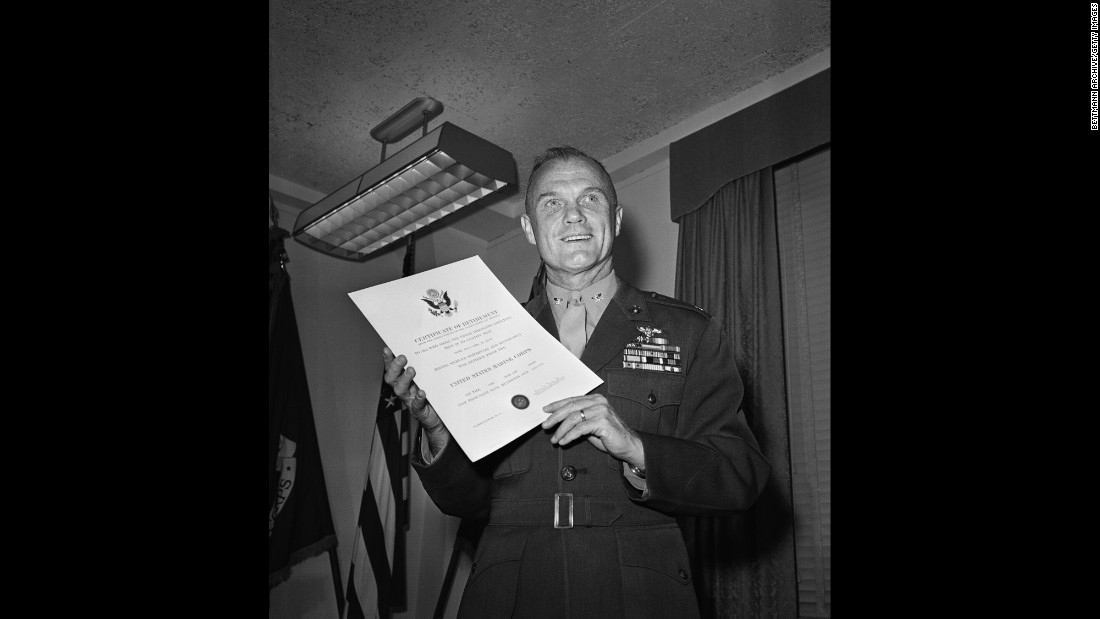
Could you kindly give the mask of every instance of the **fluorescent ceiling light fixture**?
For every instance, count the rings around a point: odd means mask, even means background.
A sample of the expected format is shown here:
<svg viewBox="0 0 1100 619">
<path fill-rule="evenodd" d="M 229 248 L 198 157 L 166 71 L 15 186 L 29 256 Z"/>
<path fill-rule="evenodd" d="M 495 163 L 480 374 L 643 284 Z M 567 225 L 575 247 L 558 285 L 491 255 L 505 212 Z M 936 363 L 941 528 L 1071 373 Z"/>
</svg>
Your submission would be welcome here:
<svg viewBox="0 0 1100 619">
<path fill-rule="evenodd" d="M 353 261 L 363 261 L 379 250 L 419 229 L 506 187 L 516 185 L 516 164 L 510 152 L 445 121 L 440 126 L 300 213 L 291 235 L 299 242 L 323 253 Z M 416 100 L 381 126 L 385 126 L 421 100 Z M 413 126 L 402 136 L 383 139 L 383 157 L 386 141 L 396 141 L 417 127 Z M 425 130 L 429 111 L 423 111 Z"/>
</svg>

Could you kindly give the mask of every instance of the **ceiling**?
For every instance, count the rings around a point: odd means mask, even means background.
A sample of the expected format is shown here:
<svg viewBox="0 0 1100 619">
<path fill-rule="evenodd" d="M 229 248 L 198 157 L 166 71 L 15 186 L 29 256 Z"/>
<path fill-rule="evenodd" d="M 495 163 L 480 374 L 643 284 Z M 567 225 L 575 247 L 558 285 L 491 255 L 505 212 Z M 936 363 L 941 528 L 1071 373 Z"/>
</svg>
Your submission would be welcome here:
<svg viewBox="0 0 1100 619">
<path fill-rule="evenodd" d="M 269 0 L 269 174 L 326 195 L 381 162 L 381 144 L 371 139 L 370 130 L 417 97 L 431 97 L 443 103 L 444 111 L 429 123 L 429 131 L 446 120 L 513 153 L 521 185 L 525 185 L 533 158 L 548 146 L 570 144 L 601 160 L 627 149 L 798 64 L 831 47 L 830 0 L 360 0 Z M 522 197 L 518 192 L 492 208 L 512 218 L 522 211 Z M 422 135 L 416 132 L 386 149 L 389 157 Z"/>
</svg>

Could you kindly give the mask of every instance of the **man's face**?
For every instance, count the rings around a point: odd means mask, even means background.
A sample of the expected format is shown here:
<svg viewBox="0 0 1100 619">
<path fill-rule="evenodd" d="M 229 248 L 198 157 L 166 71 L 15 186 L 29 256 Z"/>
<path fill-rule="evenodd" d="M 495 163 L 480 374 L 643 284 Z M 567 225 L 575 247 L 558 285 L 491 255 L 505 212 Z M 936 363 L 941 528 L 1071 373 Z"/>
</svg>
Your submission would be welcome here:
<svg viewBox="0 0 1100 619">
<path fill-rule="evenodd" d="M 530 243 L 535 244 L 547 268 L 565 274 L 579 274 L 610 263 L 614 238 L 619 233 L 623 209 L 610 203 L 610 192 L 598 167 L 586 159 L 557 159 L 544 164 L 532 181 L 534 186 L 530 192 L 533 198 L 532 206 L 521 218 L 521 225 Z"/>
</svg>

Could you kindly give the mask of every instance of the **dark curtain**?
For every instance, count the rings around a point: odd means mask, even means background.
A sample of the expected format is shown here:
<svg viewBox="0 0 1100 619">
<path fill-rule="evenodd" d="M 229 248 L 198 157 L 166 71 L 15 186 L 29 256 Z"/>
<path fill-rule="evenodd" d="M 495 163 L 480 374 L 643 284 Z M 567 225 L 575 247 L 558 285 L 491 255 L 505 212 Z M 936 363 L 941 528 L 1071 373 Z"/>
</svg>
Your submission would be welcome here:
<svg viewBox="0 0 1100 619">
<path fill-rule="evenodd" d="M 798 612 L 791 495 L 791 482 L 779 271 L 772 169 L 768 167 L 728 183 L 698 208 L 680 217 L 675 296 L 705 309 L 723 324 L 734 346 L 737 368 L 746 387 L 742 406 L 749 423 L 773 469 L 762 495 L 750 510 L 730 517 L 683 517 L 680 522 L 694 568 L 695 582 L 703 617 L 795 618 Z"/>
</svg>

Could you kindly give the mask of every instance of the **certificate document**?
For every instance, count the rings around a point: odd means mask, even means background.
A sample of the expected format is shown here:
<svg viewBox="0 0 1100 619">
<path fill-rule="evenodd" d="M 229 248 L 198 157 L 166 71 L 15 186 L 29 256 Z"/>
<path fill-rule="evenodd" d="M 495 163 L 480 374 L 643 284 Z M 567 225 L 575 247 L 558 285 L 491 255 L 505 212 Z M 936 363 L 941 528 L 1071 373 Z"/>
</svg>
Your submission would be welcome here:
<svg viewBox="0 0 1100 619">
<path fill-rule="evenodd" d="M 507 444 L 547 419 L 541 407 L 567 397 L 587 394 L 603 381 L 531 317 L 477 255 L 473 257 L 348 294 L 393 353 L 407 356 L 409 366 L 416 368 L 415 383 L 427 393 L 428 400 L 468 457 L 475 462 Z"/>
</svg>

